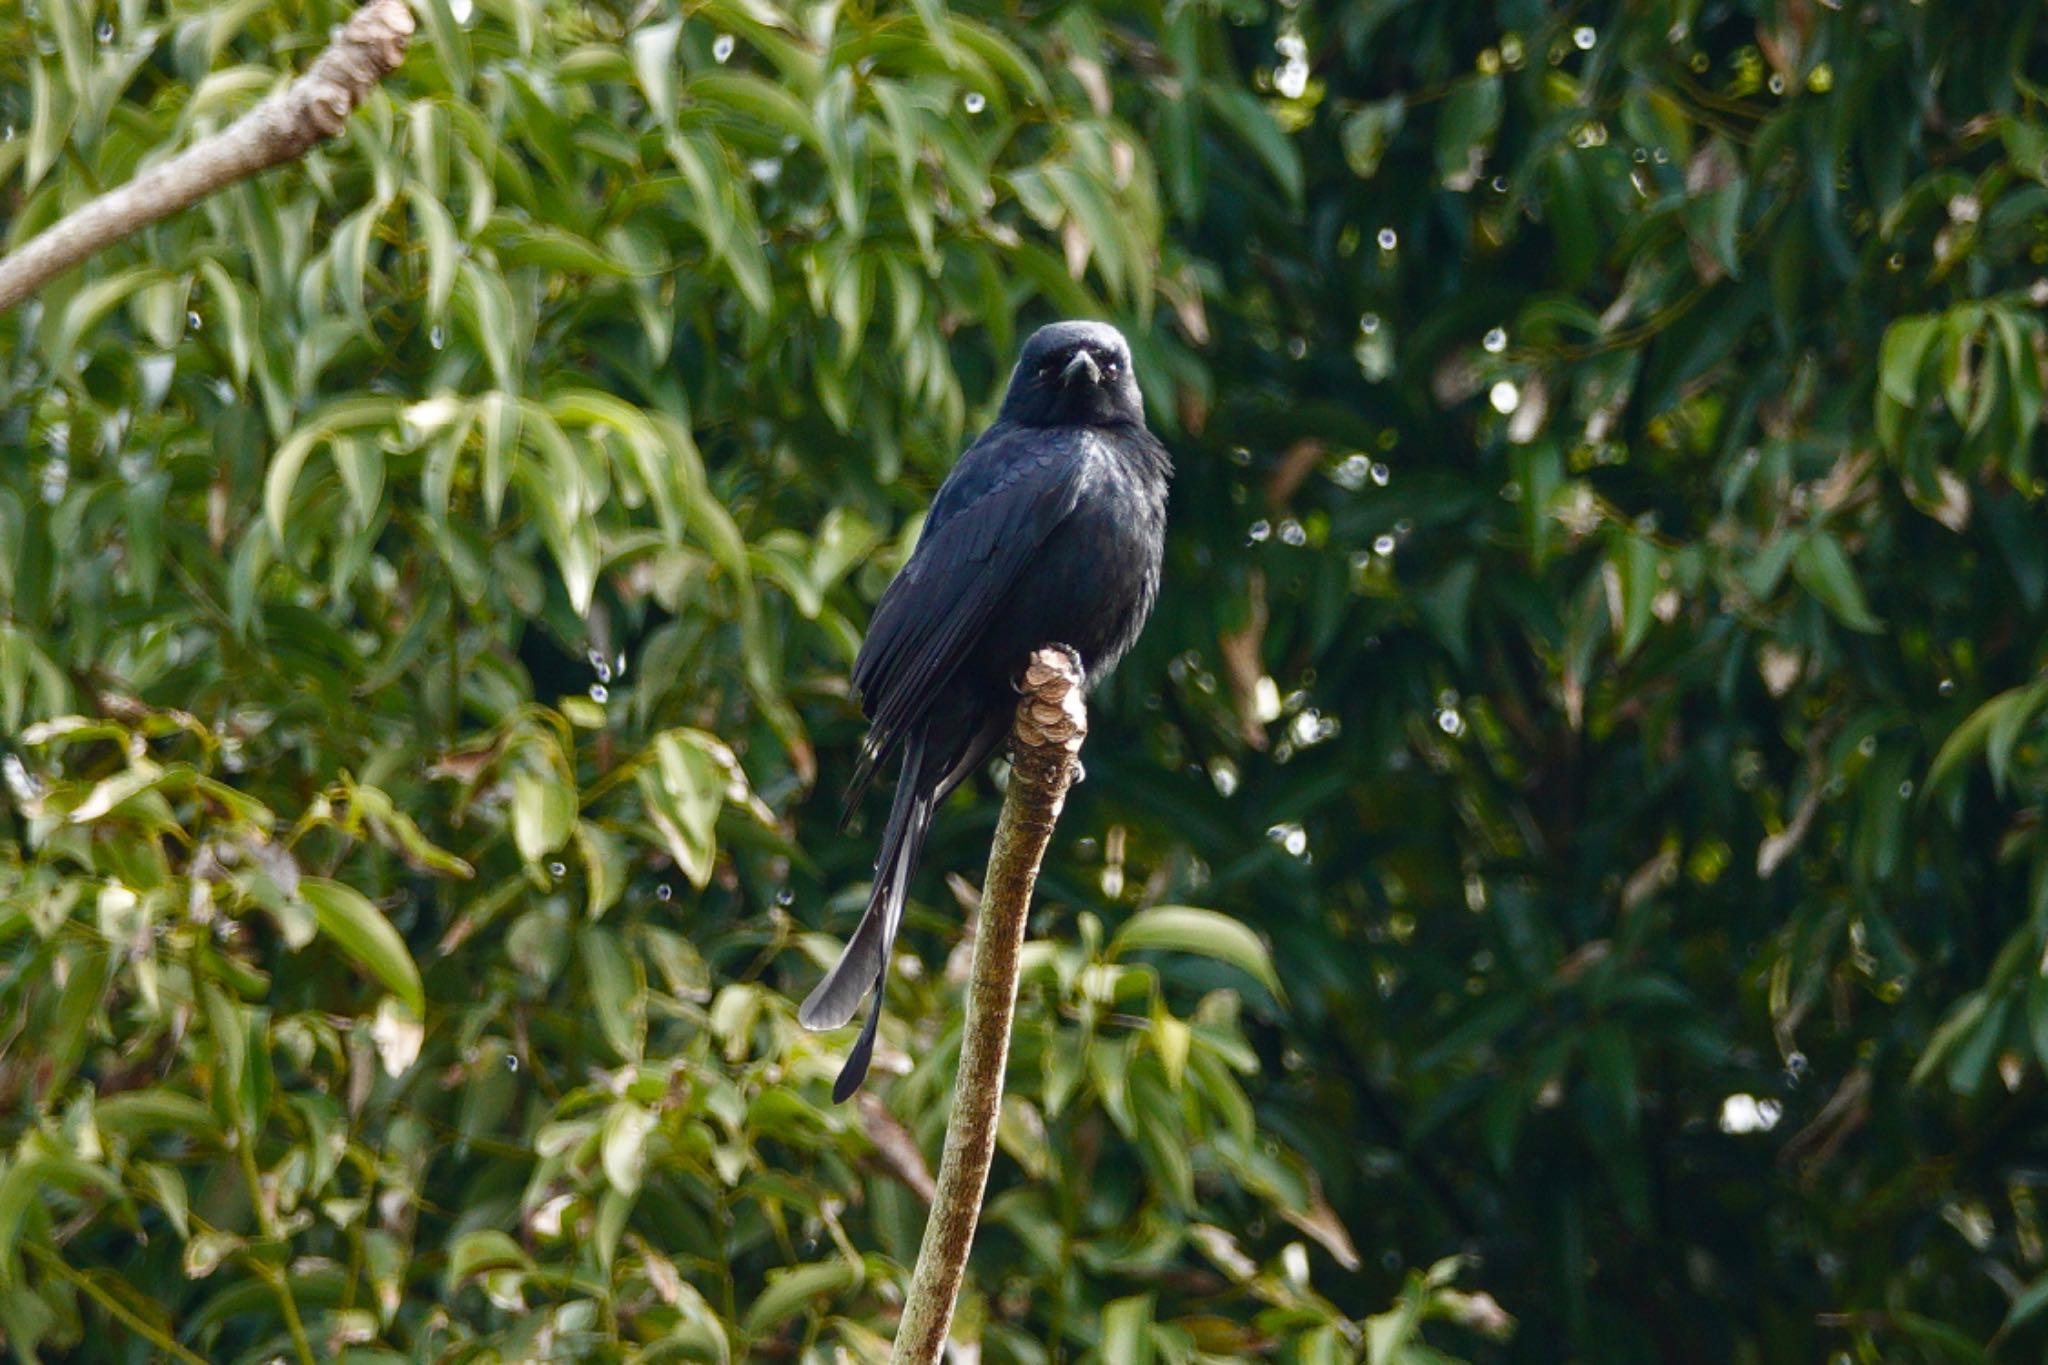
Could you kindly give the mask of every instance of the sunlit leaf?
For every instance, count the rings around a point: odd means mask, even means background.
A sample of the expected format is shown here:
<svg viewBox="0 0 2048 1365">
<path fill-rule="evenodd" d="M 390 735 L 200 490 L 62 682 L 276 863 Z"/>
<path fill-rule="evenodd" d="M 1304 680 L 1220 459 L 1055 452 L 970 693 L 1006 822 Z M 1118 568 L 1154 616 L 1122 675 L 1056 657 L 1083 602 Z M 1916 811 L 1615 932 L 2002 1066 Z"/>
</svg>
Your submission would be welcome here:
<svg viewBox="0 0 2048 1365">
<path fill-rule="evenodd" d="M 1139 950 L 1159 950 L 1191 953 L 1216 959 L 1241 969 L 1267 988 L 1276 997 L 1285 996 L 1268 948 L 1255 932 L 1236 919 L 1212 910 L 1172 905 L 1151 907 L 1136 913 L 1123 923 L 1109 941 L 1110 955 Z"/>
<path fill-rule="evenodd" d="M 370 900 L 348 885 L 325 878 L 309 877 L 300 879 L 299 894 L 313 907 L 321 933 L 334 940 L 341 950 L 389 989 L 418 1017 L 425 1014 L 425 999 L 419 971 L 402 937 Z"/>
</svg>

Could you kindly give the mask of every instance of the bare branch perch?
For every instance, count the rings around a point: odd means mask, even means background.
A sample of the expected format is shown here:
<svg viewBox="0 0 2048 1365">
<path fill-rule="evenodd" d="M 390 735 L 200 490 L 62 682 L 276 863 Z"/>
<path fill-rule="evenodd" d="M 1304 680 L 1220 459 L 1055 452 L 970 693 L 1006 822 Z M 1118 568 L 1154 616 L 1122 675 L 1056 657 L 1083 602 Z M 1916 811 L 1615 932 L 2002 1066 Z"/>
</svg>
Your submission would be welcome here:
<svg viewBox="0 0 2048 1365">
<path fill-rule="evenodd" d="M 110 245 L 244 178 L 297 158 L 319 142 L 335 137 L 375 85 L 401 64 L 415 21 L 405 0 L 367 0 L 306 71 L 281 92 L 266 99 L 224 129 L 73 212 L 0 261 L 0 312 L 7 311 L 55 276 Z"/>
<path fill-rule="evenodd" d="M 1013 766 L 990 856 L 975 939 L 960 1062 L 935 1195 L 892 1354 L 893 1365 L 935 1365 L 944 1349 L 993 1156 L 1028 909 L 1039 868 L 1067 792 L 1079 770 L 1078 754 L 1088 726 L 1080 675 L 1073 662 L 1059 650 L 1041 649 L 1031 659 L 1013 727 Z"/>
</svg>

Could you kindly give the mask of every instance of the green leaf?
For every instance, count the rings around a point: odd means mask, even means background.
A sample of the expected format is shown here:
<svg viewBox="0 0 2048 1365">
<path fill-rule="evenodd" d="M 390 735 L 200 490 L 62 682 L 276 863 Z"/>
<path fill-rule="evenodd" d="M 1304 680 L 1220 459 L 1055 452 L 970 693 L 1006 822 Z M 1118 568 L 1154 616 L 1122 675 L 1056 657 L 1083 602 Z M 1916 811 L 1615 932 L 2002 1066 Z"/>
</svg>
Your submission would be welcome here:
<svg viewBox="0 0 2048 1365">
<path fill-rule="evenodd" d="M 1170 1089 L 1179 1090 L 1185 1073 L 1193 1038 L 1192 1030 L 1187 1023 L 1162 1012 L 1156 1014 L 1149 1031 L 1149 1041 L 1160 1062 Z"/>
<path fill-rule="evenodd" d="M 623 895 L 629 874 L 629 863 L 624 849 L 612 834 L 594 822 L 585 820 L 576 823 L 574 837 L 583 859 L 587 889 L 587 915 L 594 920 L 601 918 Z"/>
<path fill-rule="evenodd" d="M 300 879 L 299 894 L 313 908 L 320 930 L 420 1017 L 425 1017 L 425 998 L 419 971 L 402 937 L 383 914 L 361 893 L 342 883 L 323 878 L 307 877 Z"/>
<path fill-rule="evenodd" d="M 416 10 L 423 11 L 427 33 L 432 50 L 456 95 L 461 96 L 467 92 L 471 81 L 471 58 L 468 34 L 452 13 L 451 0 L 425 0 Z"/>
<path fill-rule="evenodd" d="M 1881 347 L 1878 366 L 1880 395 L 1902 405 L 1913 406 L 1918 403 L 1920 375 L 1932 345 L 1941 332 L 1941 319 L 1937 316 L 1918 316 L 1897 319 L 1888 326 Z"/>
<path fill-rule="evenodd" d="M 642 929 L 647 955 L 669 993 L 678 999 L 702 1004 L 712 999 L 710 970 L 698 950 L 683 936 L 648 925 Z"/>
<path fill-rule="evenodd" d="M 652 768 L 642 768 L 637 777 L 648 814 L 680 870 L 700 889 L 709 882 L 716 850 L 715 827 L 728 775 L 701 742 L 689 731 L 670 731 L 657 736 L 651 748 Z"/>
<path fill-rule="evenodd" d="M 1122 1365 L 1150 1365 L 1154 1358 L 1154 1344 L 1157 1337 L 1154 1296 L 1148 1294 L 1112 1300 L 1103 1307 L 1099 1357 L 1103 1362 L 1114 1361 Z"/>
<path fill-rule="evenodd" d="M 960 57 L 960 50 L 954 38 L 953 29 L 949 19 L 945 0 L 912 0 L 912 4 L 925 30 L 943 59 L 949 65 L 957 64 Z"/>
<path fill-rule="evenodd" d="M 1063 206 L 1080 225 L 1105 283 L 1113 294 L 1121 295 L 1127 287 L 1132 254 L 1126 217 L 1118 212 L 1093 178 L 1072 166 L 1058 165 L 1046 169 L 1046 180 L 1056 188 Z"/>
<path fill-rule="evenodd" d="M 600 926 L 586 925 L 577 938 L 588 976 L 590 996 L 601 1031 L 614 1051 L 625 1060 L 638 1061 L 642 1055 L 645 1024 L 645 998 L 626 955 L 613 934 Z"/>
<path fill-rule="evenodd" d="M 460 258 L 454 221 L 438 196 L 420 187 L 415 187 L 407 197 L 425 245 L 427 273 L 426 317 L 429 323 L 438 326 L 445 322 Z"/>
<path fill-rule="evenodd" d="M 600 1149 L 601 1166 L 608 1182 L 618 1193 L 629 1196 L 638 1192 L 645 1167 L 647 1139 L 657 1126 L 656 1116 L 637 1105 L 623 1101 L 613 1105 L 607 1113 L 603 1128 Z"/>
<path fill-rule="evenodd" d="M 345 489 L 358 526 L 368 527 L 375 515 L 383 493 L 385 473 L 383 451 L 374 443 L 352 437 L 336 437 L 330 443 L 330 452 Z"/>
<path fill-rule="evenodd" d="M 92 1027 L 108 994 L 110 961 L 103 947 L 88 945 L 65 954 L 66 975 L 47 1031 L 38 1040 L 40 1052 L 38 1084 L 46 1094 L 62 1094 L 82 1059 Z"/>
<path fill-rule="evenodd" d="M 1629 534 L 1608 561 L 1620 579 L 1622 613 L 1615 625 L 1620 637 L 1617 654 L 1624 660 L 1632 656 L 1646 635 L 1653 620 L 1653 606 L 1660 584 L 1658 573 L 1662 558 L 1655 545 L 1645 537 Z"/>
<path fill-rule="evenodd" d="M 216 1134 L 220 1127 L 211 1109 L 191 1097 L 158 1087 L 112 1095 L 96 1101 L 94 1118 L 103 1131 L 129 1138 L 134 1138 L 161 1131 L 179 1132 L 194 1137 Z"/>
<path fill-rule="evenodd" d="M 120 1197 L 123 1192 L 119 1176 L 99 1164 L 44 1149 L 39 1142 L 26 1142 L 0 1171 L 0 1288 L 14 1284 L 18 1278 L 17 1249 L 30 1208 L 41 1195 L 63 1192 L 73 1195 L 89 1189 L 102 1197 Z"/>
<path fill-rule="evenodd" d="M 1697 177 L 1705 182 L 1687 198 L 1683 218 L 1689 238 L 1726 276 L 1739 277 L 1742 273 L 1742 263 L 1737 240 L 1748 186 L 1732 149 L 1717 139 L 1698 150 L 1688 171 L 1688 185 Z"/>
<path fill-rule="evenodd" d="M 411 816 L 397 806 L 392 797 L 379 788 L 365 784 L 354 784 L 348 789 L 351 807 L 364 816 L 379 841 L 399 851 L 409 865 L 420 869 L 441 872 L 464 878 L 474 877 L 474 870 L 468 862 L 434 844 Z"/>
<path fill-rule="evenodd" d="M 699 455 L 686 430 L 678 424 L 645 412 L 598 390 L 577 388 L 550 395 L 546 408 L 565 428 L 590 427 L 618 432 L 632 456 L 632 471 L 651 498 L 664 534 L 672 544 L 680 540 L 685 508 L 694 496 L 701 496 L 702 475 Z"/>
<path fill-rule="evenodd" d="M 336 400 L 313 414 L 279 447 L 271 459 L 265 481 L 264 510 L 276 545 L 281 551 L 286 545 L 291 500 L 306 461 L 319 445 L 340 433 L 370 427 L 384 428 L 396 425 L 401 407 L 394 397 L 362 395 Z"/>
<path fill-rule="evenodd" d="M 1266 946 L 1256 933 L 1238 920 L 1215 911 L 1188 906 L 1168 905 L 1143 909 L 1126 920 L 1111 939 L 1107 954 L 1112 960 L 1130 951 L 1157 950 L 1194 953 L 1233 965 L 1259 981 L 1278 1000 L 1286 997 Z"/>
<path fill-rule="evenodd" d="M 1437 124 L 1435 155 L 1438 177 L 1452 188 L 1468 190 L 1474 185 L 1501 121 L 1504 104 L 1501 77 L 1490 75 L 1473 75 L 1455 85 L 1447 98 Z"/>
<path fill-rule="evenodd" d="M 521 408 L 517 400 L 501 391 L 482 395 L 477 401 L 482 455 L 482 482 L 485 512 L 490 524 L 495 527 L 501 516 L 505 493 L 510 481 L 512 464 L 521 436 Z"/>
<path fill-rule="evenodd" d="M 65 84 L 53 75 L 49 63 L 39 60 L 27 63 L 30 88 L 27 151 L 23 164 L 23 190 L 36 188 L 61 154 L 70 134 L 78 112 L 77 105 L 68 95 Z"/>
<path fill-rule="evenodd" d="M 246 300 L 244 286 L 229 275 L 219 262 L 207 258 L 197 266 L 208 297 L 209 328 L 227 338 L 230 375 L 238 386 L 247 383 L 259 341 L 255 330 L 260 309 Z"/>
<path fill-rule="evenodd" d="M 344 314 L 322 326 L 328 336 L 337 336 L 352 331 L 360 336 L 369 333 L 370 325 L 365 298 L 371 262 L 373 242 L 381 215 L 381 205 L 373 201 L 350 214 L 336 227 L 326 246 L 327 268 Z M 303 349 L 298 353 L 300 382 L 308 387 L 317 378 L 322 354 Z"/>
<path fill-rule="evenodd" d="M 1990 1002 L 1982 992 L 1974 992 L 1961 999 L 1947 1017 L 1933 1032 L 1910 1074 L 1910 1084 L 1920 1085 L 1955 1052 L 1960 1042 L 1977 1028 Z"/>
<path fill-rule="evenodd" d="M 505 1232 L 495 1229 L 478 1229 L 464 1234 L 457 1240 L 448 1257 L 448 1278 L 451 1289 L 482 1273 L 500 1269 L 531 1269 L 532 1262 L 518 1244 Z"/>
<path fill-rule="evenodd" d="M 1986 737 L 1985 750 L 1987 764 L 1997 790 L 2002 794 L 2006 791 L 2013 751 L 2035 715 L 2048 700 L 2048 680 L 2040 680 L 2018 690 L 2016 696 L 1998 707 L 1992 718 Z"/>
<path fill-rule="evenodd" d="M 660 125 L 664 128 L 674 127 L 678 106 L 679 67 L 676 56 L 682 31 L 680 19 L 639 26 L 629 37 L 627 49 L 635 79 Z"/>
<path fill-rule="evenodd" d="M 498 246 L 500 260 L 505 266 L 538 265 L 555 272 L 599 278 L 624 278 L 633 274 L 628 268 L 588 240 L 560 227 L 544 224 L 525 224 L 500 236 Z"/>
<path fill-rule="evenodd" d="M 73 352 L 88 333 L 113 309 L 151 285 L 169 279 L 164 271 L 151 267 L 133 267 L 94 282 L 79 290 L 62 308 L 52 342 L 47 349 L 47 365 L 55 373 L 69 373 Z"/>
<path fill-rule="evenodd" d="M 1022 91 L 1027 102 L 1039 106 L 1049 105 L 1053 98 L 1045 77 L 1034 59 L 1000 32 L 963 16 L 952 15 L 949 24 L 951 34 L 968 55 L 979 59 L 1009 86 Z M 929 25 L 929 20 L 920 10 L 920 17 Z"/>
<path fill-rule="evenodd" d="M 517 358 L 525 352 L 525 338 L 518 332 L 516 306 L 503 278 L 494 271 L 486 270 L 469 257 L 458 262 L 456 287 L 457 315 L 474 344 L 481 349 L 486 358 L 497 388 L 508 395 L 519 393 L 522 368 Z"/>
<path fill-rule="evenodd" d="M 1930 765 L 1926 784 L 1931 795 L 1946 789 L 1955 781 L 1963 766 L 1986 746 L 1991 729 L 2005 712 L 2024 704 L 2032 686 L 2005 692 L 1981 705 L 1949 734 Z"/>
<path fill-rule="evenodd" d="M 2037 1065 L 2048 1071 L 2048 977 L 2037 976 L 2027 984 L 2026 1005 L 2026 1019 L 2029 1036 L 2034 1048 Z"/>
<path fill-rule="evenodd" d="M 832 1299 L 859 1284 L 862 1275 L 857 1264 L 841 1260 L 803 1265 L 769 1273 L 766 1287 L 746 1310 L 744 1322 L 747 1333 L 757 1337 L 781 1325 L 813 1305 L 823 1307 Z"/>
<path fill-rule="evenodd" d="M 2001 1333 L 2011 1331 L 2036 1317 L 2044 1308 L 2048 1308 L 2048 1274 L 2037 1279 L 2015 1297 L 2001 1326 Z"/>
<path fill-rule="evenodd" d="M 1353 174 L 1365 181 L 1376 177 L 1386 152 L 1405 121 L 1407 104 L 1404 96 L 1396 95 L 1365 105 L 1345 118 L 1340 127 L 1340 141 L 1346 163 Z"/>
<path fill-rule="evenodd" d="M 634 1196 L 615 1188 L 606 1188 L 599 1197 L 592 1243 L 600 1266 L 608 1271 L 616 1258 L 619 1245 L 635 1202 Z"/>
<path fill-rule="evenodd" d="M 1303 196 L 1305 175 L 1299 149 L 1274 119 L 1263 102 L 1247 91 L 1221 83 L 1205 83 L 1200 89 L 1211 108 L 1263 163 L 1289 203 L 1299 204 Z"/>
<path fill-rule="evenodd" d="M 779 85 L 748 72 L 710 72 L 692 76 L 683 90 L 689 100 L 723 107 L 752 118 L 781 134 L 792 136 L 815 147 L 819 144 L 818 132 L 811 115 L 802 102 Z"/>
<path fill-rule="evenodd" d="M 1882 623 L 1870 613 L 1860 582 L 1838 540 L 1827 531 L 1815 531 L 1804 539 L 1793 556 L 1792 567 L 1795 578 L 1810 592 L 1844 625 L 1858 632 L 1877 633 L 1883 630 Z"/>
<path fill-rule="evenodd" d="M 145 761 L 141 765 L 125 769 L 94 784 L 83 799 L 67 815 L 68 822 L 75 824 L 86 824 L 98 821 L 112 814 L 135 798 L 160 786 L 166 780 L 164 771 Z"/>
<path fill-rule="evenodd" d="M 184 1179 L 176 1169 L 151 1162 L 136 1162 L 130 1169 L 139 1175 L 149 1195 L 164 1213 L 181 1238 L 190 1238 L 190 1195 Z M 207 1111 L 209 1125 L 213 1122 L 211 1112 Z"/>
<path fill-rule="evenodd" d="M 1898 1311 L 1887 1315 L 1889 1323 L 1899 1335 L 1909 1340 L 1938 1347 L 1945 1358 L 1966 1362 L 1970 1365 L 1992 1365 L 1993 1358 L 1973 1335 L 1951 1324 L 1907 1311 Z"/>
<path fill-rule="evenodd" d="M 520 768 L 513 777 L 512 824 L 515 844 L 522 858 L 529 864 L 535 864 L 562 847 L 577 824 L 577 795 L 574 789 L 554 776 Z"/>
</svg>

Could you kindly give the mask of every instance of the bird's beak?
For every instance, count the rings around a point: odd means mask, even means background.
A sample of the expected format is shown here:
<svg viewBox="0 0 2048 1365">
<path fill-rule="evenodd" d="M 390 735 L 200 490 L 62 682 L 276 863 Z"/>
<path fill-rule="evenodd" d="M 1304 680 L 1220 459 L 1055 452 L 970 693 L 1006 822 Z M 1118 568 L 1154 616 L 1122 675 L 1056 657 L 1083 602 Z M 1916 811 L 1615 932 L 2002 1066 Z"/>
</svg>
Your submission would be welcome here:
<svg viewBox="0 0 2048 1365">
<path fill-rule="evenodd" d="M 1100 383 L 1101 371 L 1092 355 L 1085 350 L 1078 350 L 1061 373 L 1062 384 L 1069 384 L 1084 370 L 1090 384 Z"/>
</svg>

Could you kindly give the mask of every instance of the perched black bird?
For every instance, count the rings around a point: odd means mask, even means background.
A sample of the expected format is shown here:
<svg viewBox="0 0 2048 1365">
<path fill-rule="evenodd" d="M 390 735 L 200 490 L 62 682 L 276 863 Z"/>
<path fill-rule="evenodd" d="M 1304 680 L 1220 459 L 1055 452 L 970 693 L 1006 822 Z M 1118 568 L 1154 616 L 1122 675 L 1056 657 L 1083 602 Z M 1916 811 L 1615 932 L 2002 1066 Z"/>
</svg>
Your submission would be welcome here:
<svg viewBox="0 0 2048 1365">
<path fill-rule="evenodd" d="M 876 995 L 862 1032 L 833 1089 L 840 1102 L 857 1090 L 869 1067 L 890 955 L 923 841 L 939 803 L 1004 741 L 1013 719 L 1017 680 L 1034 649 L 1061 644 L 1077 654 L 1089 686 L 1100 681 L 1133 643 L 1151 610 L 1159 584 L 1171 459 L 1147 427 L 1127 342 L 1109 325 L 1074 320 L 1045 326 L 1028 338 L 995 421 L 967 450 L 938 491 L 914 552 L 880 601 L 851 677 L 871 727 L 845 800 L 849 814 L 884 761 L 900 750 L 902 762 L 866 911 L 837 963 L 803 1004 L 798 1018 L 809 1029 L 830 1029 L 847 1024 L 871 988 Z"/>
</svg>

